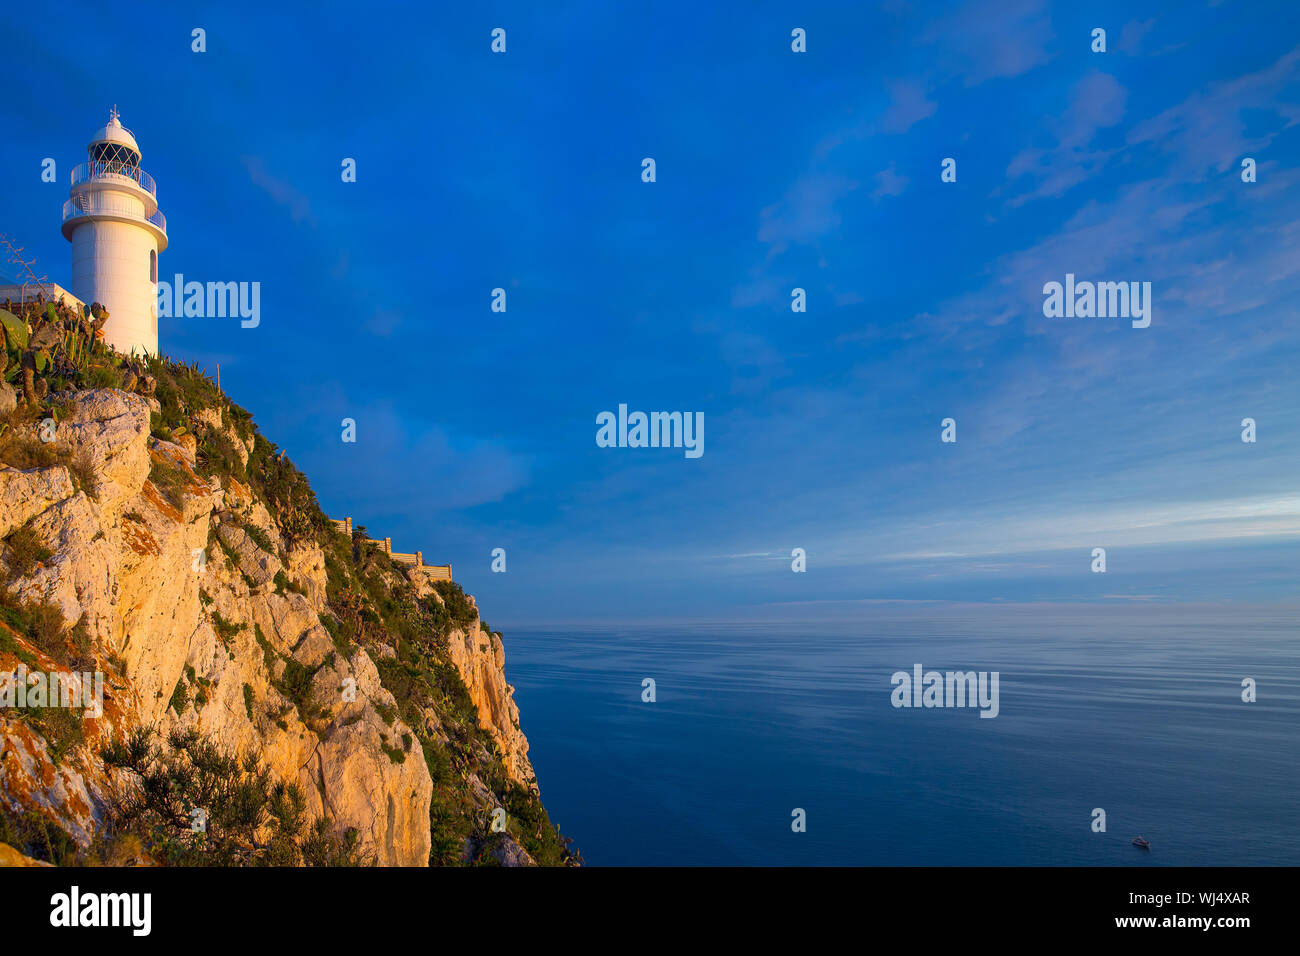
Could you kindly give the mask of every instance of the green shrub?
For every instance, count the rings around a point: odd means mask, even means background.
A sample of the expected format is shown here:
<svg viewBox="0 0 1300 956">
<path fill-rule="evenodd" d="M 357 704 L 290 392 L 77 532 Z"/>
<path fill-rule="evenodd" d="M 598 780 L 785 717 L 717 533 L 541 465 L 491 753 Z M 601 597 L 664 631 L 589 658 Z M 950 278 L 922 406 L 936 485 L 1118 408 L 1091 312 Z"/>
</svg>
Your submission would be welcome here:
<svg viewBox="0 0 1300 956">
<path fill-rule="evenodd" d="M 169 702 L 169 706 L 178 716 L 182 714 L 188 703 L 188 692 L 183 678 L 177 681 Z"/>
<path fill-rule="evenodd" d="M 73 670 L 90 670 L 94 664 L 91 637 L 84 613 L 78 620 L 67 632 L 67 643 L 71 649 L 71 654 L 67 662 Z"/>
<path fill-rule="evenodd" d="M 283 595 L 286 591 L 302 595 L 306 595 L 306 591 L 291 580 L 286 574 L 282 568 L 274 575 L 275 590 L 277 594 Z"/>
<path fill-rule="evenodd" d="M 247 626 L 245 624 L 226 621 L 219 612 L 213 611 L 210 616 L 211 621 L 219 637 L 225 644 Z"/>
<path fill-rule="evenodd" d="M 10 533 L 5 540 L 6 549 L 5 553 L 10 572 L 16 578 L 26 577 L 37 564 L 49 560 L 55 553 L 47 548 L 29 521 Z"/>
<path fill-rule="evenodd" d="M 293 703 L 305 723 L 313 715 L 312 704 L 312 680 L 318 668 L 309 668 L 292 658 L 284 658 L 285 665 L 280 677 L 272 682 L 276 689 Z"/>
<path fill-rule="evenodd" d="M 80 862 L 77 844 L 73 838 L 57 824 L 33 810 L 18 811 L 10 808 L 4 800 L 0 800 L 0 843 L 8 844 L 31 858 L 59 866 L 73 866 Z"/>
<path fill-rule="evenodd" d="M 434 587 L 442 598 L 453 625 L 460 630 L 468 631 L 477 619 L 478 613 L 459 584 L 453 581 L 444 581 L 434 581 Z"/>
<path fill-rule="evenodd" d="M 226 478 L 232 478 L 243 484 L 248 483 L 248 475 L 244 464 L 234 443 L 224 431 L 209 427 L 203 430 L 197 442 L 196 461 L 208 474 Z"/>
<path fill-rule="evenodd" d="M 343 625 L 329 614 L 320 615 L 320 621 L 322 625 L 330 635 L 337 652 L 345 659 L 350 659 L 355 647 L 354 643 L 347 636 Z"/>
<path fill-rule="evenodd" d="M 50 705 L 42 707 L 27 707 L 18 712 L 26 725 L 41 734 L 46 740 L 47 751 L 56 765 L 60 764 L 64 756 L 85 742 L 82 709 Z"/>
<path fill-rule="evenodd" d="M 273 555 L 277 555 L 277 550 L 264 529 L 263 529 L 251 523 L 243 526 L 246 533 L 258 548 L 267 553 Z"/>
</svg>

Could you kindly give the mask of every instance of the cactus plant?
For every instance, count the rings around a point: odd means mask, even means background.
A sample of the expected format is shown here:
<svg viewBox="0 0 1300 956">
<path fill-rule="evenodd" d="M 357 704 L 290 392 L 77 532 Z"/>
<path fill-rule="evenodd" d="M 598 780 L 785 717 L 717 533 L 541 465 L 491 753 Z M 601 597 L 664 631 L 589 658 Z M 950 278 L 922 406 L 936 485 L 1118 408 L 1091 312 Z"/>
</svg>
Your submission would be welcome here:
<svg viewBox="0 0 1300 956">
<path fill-rule="evenodd" d="M 21 349 L 26 347 L 28 336 L 28 329 L 26 323 L 8 310 L 0 309 L 0 327 L 3 331 L 5 344 L 7 348 Z"/>
<path fill-rule="evenodd" d="M 16 385 L 20 382 L 24 401 L 30 403 L 43 399 L 52 384 L 61 388 L 61 382 L 81 383 L 94 382 L 100 387 L 118 387 L 148 396 L 154 395 L 157 383 L 146 362 L 118 355 L 103 340 L 102 330 L 109 317 L 109 311 L 99 302 L 79 308 L 39 299 L 21 306 L 21 315 L 0 309 L 0 376 Z"/>
</svg>

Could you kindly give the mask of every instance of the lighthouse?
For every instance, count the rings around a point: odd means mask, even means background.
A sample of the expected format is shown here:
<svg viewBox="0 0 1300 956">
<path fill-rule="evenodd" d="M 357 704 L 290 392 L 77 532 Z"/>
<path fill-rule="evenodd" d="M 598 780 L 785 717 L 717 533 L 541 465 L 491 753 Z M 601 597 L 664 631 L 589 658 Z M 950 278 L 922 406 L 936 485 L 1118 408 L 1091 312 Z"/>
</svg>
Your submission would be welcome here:
<svg viewBox="0 0 1300 956">
<path fill-rule="evenodd" d="M 105 341 L 120 353 L 158 353 L 157 310 L 158 255 L 168 246 L 165 216 L 158 209 L 155 180 L 140 167 L 141 152 L 132 133 L 122 126 L 115 106 L 106 125 L 96 132 L 88 145 L 88 160 L 72 170 L 70 196 L 63 206 L 62 233 L 73 244 L 71 293 L 88 305 L 97 301 L 110 312 L 104 328 Z"/>
</svg>

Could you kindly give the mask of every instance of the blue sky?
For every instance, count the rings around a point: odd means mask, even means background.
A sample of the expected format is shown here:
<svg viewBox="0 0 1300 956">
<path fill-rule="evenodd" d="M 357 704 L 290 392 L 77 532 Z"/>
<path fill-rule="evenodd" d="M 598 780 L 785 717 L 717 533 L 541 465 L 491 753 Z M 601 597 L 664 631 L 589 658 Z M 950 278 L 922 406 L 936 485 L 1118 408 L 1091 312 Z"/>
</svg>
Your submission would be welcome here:
<svg viewBox="0 0 1300 956">
<path fill-rule="evenodd" d="M 1283 3 L 1008 3 L 746 4 L 711 12 L 695 4 L 479 4 L 469 11 L 326 3 L 310 15 L 271 13 L 269 4 L 143 5 L 139 16 L 80 2 L 37 17 L 7 6 L 0 16 L 14 58 L 3 103 L 0 222 L 55 281 L 67 281 L 71 253 L 57 226 L 70 170 L 114 102 L 139 141 L 170 228 L 159 276 L 262 283 L 262 325 L 219 319 L 161 320 L 162 351 L 221 371 L 223 386 L 310 476 L 324 507 L 454 568 L 493 625 L 588 620 L 805 618 L 863 611 L 882 601 L 1041 602 L 1294 602 L 1300 577 L 1300 316 L 1300 6 Z M 596 447 L 596 414 L 618 407 L 704 412 L 706 453 Z M 1113 319 L 1044 318 L 1042 285 L 1065 277 L 1153 283 L 1151 328 Z M 1108 549 L 1108 573 L 1089 573 L 1092 547 Z M 43 157 L 59 161 L 59 184 L 39 182 Z M 508 573 L 489 573 L 492 548 L 507 549 Z M 492 28 L 507 30 L 507 54 L 489 52 Z M 1242 417 L 1258 421 L 1258 443 L 1240 441 Z M 957 444 L 939 442 L 944 417 L 957 419 Z M 507 289 L 508 312 L 489 311 L 492 288 Z M 357 420 L 357 444 L 340 442 L 342 418 Z M 1107 29 L 1107 53 L 1090 52 L 1092 28 Z M 957 183 L 940 182 L 942 158 L 957 159 Z M 207 53 L 191 53 L 191 28 L 207 30 Z M 790 52 L 792 28 L 806 29 L 808 53 Z M 791 573 L 793 547 L 807 550 L 808 573 Z M 807 289 L 807 313 L 790 311 L 792 288 Z M 358 182 L 341 182 L 342 158 L 357 159 Z M 1258 161 L 1258 182 L 1240 181 L 1244 156 Z M 657 183 L 640 181 L 645 156 L 657 160 Z"/>
</svg>

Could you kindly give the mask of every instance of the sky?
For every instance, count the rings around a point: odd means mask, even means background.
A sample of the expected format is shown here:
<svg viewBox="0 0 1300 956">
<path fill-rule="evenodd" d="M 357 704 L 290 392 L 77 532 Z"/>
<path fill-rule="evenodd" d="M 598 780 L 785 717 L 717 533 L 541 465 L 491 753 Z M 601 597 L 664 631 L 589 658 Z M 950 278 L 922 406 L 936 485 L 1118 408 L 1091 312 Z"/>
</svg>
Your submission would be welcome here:
<svg viewBox="0 0 1300 956">
<path fill-rule="evenodd" d="M 1300 6 L 1293 3 L 1004 2 L 840 3 L 475 4 L 446 9 L 322 2 L 307 16 L 260 3 L 139 4 L 128 18 L 106 5 L 65 1 L 56 12 L 0 6 L 11 67 L 0 103 L 0 224 L 54 282 L 69 282 L 70 248 L 58 229 L 70 171 L 114 103 L 139 142 L 170 230 L 159 278 L 262 283 L 260 325 L 219 318 L 160 319 L 161 351 L 221 372 L 222 387 L 308 475 L 325 509 L 453 569 L 492 626 L 590 621 L 814 619 L 897 602 L 1294 603 L 1300 579 L 1300 165 Z M 703 413 L 705 450 L 598 447 L 596 416 L 618 409 Z M 1151 283 L 1151 321 L 1044 316 L 1044 283 L 1078 280 Z M 43 158 L 57 160 L 58 183 L 40 182 Z M 506 573 L 491 572 L 493 548 L 506 549 Z M 506 52 L 491 52 L 492 29 L 506 30 Z M 955 419 L 957 442 L 940 441 L 943 419 Z M 1096 547 L 1106 548 L 1106 574 L 1091 571 Z M 956 159 L 956 182 L 941 181 L 943 159 Z M 356 421 L 356 443 L 342 442 L 342 419 Z M 792 312 L 792 289 L 805 289 L 806 312 Z M 506 312 L 491 311 L 494 288 L 506 290 Z M 791 50 L 793 29 L 806 31 L 806 53 Z M 1256 182 L 1241 181 L 1245 157 L 1256 160 Z M 1256 420 L 1256 442 L 1241 441 L 1245 417 Z M 1093 29 L 1106 29 L 1106 52 L 1093 52 Z M 792 549 L 804 549 L 807 571 L 792 571 Z M 356 160 L 356 182 L 343 182 L 343 159 Z M 205 30 L 206 52 L 193 52 L 192 29 Z"/>
</svg>

